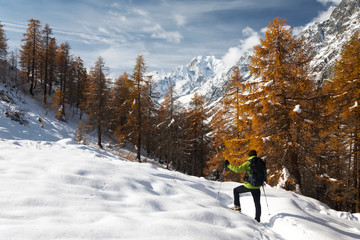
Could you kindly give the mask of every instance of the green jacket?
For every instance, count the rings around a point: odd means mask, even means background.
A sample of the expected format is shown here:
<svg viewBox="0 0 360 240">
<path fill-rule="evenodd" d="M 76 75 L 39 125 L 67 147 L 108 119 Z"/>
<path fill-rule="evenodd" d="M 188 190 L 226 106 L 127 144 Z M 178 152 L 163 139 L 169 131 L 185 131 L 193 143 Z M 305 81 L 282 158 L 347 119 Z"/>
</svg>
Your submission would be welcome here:
<svg viewBox="0 0 360 240">
<path fill-rule="evenodd" d="M 235 166 L 231 164 L 230 163 L 227 167 L 231 170 L 237 173 L 244 171 L 248 171 L 246 173 L 247 176 L 249 174 L 250 166 L 250 160 L 254 158 L 256 156 L 252 156 L 248 158 L 246 162 L 239 166 Z M 256 187 L 251 185 L 250 183 L 246 182 L 245 181 L 244 185 L 246 188 L 251 189 L 260 189 L 260 187 Z"/>
</svg>

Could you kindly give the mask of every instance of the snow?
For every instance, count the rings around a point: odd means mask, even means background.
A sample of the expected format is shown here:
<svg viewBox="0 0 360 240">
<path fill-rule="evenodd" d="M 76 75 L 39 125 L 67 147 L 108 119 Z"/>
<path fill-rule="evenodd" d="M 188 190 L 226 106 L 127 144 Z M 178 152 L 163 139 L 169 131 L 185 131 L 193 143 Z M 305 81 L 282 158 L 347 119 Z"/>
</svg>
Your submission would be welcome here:
<svg viewBox="0 0 360 240">
<path fill-rule="evenodd" d="M 19 102 L 12 106 L 24 110 L 28 126 L 21 125 L 5 116 L 4 111 L 10 104 L 0 101 L 0 208 L 0 239 L 47 239 L 213 239 L 360 239 L 360 214 L 352 214 L 333 210 L 316 200 L 291 192 L 269 186 L 265 186 L 266 196 L 261 196 L 262 212 L 261 224 L 254 220 L 254 204 L 250 194 L 241 195 L 240 199 L 243 213 L 240 214 L 229 209 L 233 204 L 232 189 L 240 184 L 235 182 L 226 182 L 222 183 L 163 169 L 150 163 L 131 162 L 109 152 L 90 145 L 81 145 L 72 139 L 76 122 L 69 119 L 67 123 L 57 121 L 52 113 L 47 113 L 32 100 L 24 98 L 26 103 Z M 43 129 L 37 119 L 40 116 L 45 123 Z"/>
<path fill-rule="evenodd" d="M 358 102 L 356 100 L 354 104 L 352 107 L 349 108 L 352 109 L 358 107 Z"/>
<path fill-rule="evenodd" d="M 296 105 L 293 110 L 295 112 L 299 114 L 301 113 L 301 106 L 300 105 Z"/>
<path fill-rule="evenodd" d="M 264 87 L 269 87 L 275 82 L 272 80 L 267 82 L 264 84 Z"/>
</svg>

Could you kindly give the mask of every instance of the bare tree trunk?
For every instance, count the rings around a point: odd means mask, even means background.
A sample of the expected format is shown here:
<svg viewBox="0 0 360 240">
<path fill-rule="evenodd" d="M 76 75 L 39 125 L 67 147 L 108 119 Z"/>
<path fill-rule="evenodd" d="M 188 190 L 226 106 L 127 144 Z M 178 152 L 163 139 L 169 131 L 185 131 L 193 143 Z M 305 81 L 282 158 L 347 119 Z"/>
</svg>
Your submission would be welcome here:
<svg viewBox="0 0 360 240">
<path fill-rule="evenodd" d="M 102 142 L 101 127 L 99 123 L 98 125 L 97 131 L 98 135 L 98 146 L 101 148 L 103 148 L 101 141 Z"/>
</svg>

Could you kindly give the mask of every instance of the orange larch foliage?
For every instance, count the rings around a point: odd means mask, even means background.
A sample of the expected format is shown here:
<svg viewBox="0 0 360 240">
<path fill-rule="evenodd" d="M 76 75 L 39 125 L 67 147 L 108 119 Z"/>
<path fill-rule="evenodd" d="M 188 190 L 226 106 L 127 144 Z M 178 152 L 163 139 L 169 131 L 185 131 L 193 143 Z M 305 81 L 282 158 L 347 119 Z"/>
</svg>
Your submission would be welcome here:
<svg viewBox="0 0 360 240">
<path fill-rule="evenodd" d="M 310 46 L 306 45 L 304 39 L 297 39 L 292 35 L 290 26 L 286 25 L 286 21 L 282 19 L 276 18 L 269 25 L 265 32 L 265 39 L 260 40 L 260 44 L 254 47 L 254 53 L 250 61 L 249 69 L 251 74 L 257 79 L 249 82 L 247 87 L 249 90 L 247 106 L 252 120 L 252 129 L 255 133 L 252 139 L 254 147 L 267 159 L 269 168 L 274 172 L 284 167 L 288 169 L 291 175 L 301 187 L 304 179 L 302 167 L 306 162 L 305 155 L 303 149 L 303 137 L 306 136 L 305 131 L 307 123 L 312 119 L 311 114 L 311 107 L 309 101 L 313 88 L 309 68 L 309 64 L 314 55 L 313 50 Z"/>
</svg>

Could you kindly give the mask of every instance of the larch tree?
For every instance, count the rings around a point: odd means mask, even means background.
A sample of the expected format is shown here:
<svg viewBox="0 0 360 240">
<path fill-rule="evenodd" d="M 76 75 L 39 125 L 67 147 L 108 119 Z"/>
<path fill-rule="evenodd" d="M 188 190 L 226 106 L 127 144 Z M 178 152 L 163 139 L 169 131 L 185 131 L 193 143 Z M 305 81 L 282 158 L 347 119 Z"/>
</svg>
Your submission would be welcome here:
<svg viewBox="0 0 360 240">
<path fill-rule="evenodd" d="M 144 123 L 145 119 L 144 118 L 145 94 L 144 90 L 145 78 L 146 67 L 144 59 L 142 55 L 139 55 L 136 60 L 136 64 L 135 64 L 133 72 L 132 79 L 134 86 L 133 92 L 134 100 L 132 106 L 133 114 L 129 120 L 132 121 L 133 129 L 135 136 L 136 140 L 135 142 L 137 153 L 136 159 L 141 163 L 141 153 Z"/>
<path fill-rule="evenodd" d="M 19 54 L 17 49 L 16 49 L 12 51 L 11 51 L 9 55 L 9 62 L 10 66 L 9 71 L 12 72 L 14 73 L 12 74 L 10 74 L 10 85 L 11 87 L 19 85 L 18 84 L 18 66 Z"/>
<path fill-rule="evenodd" d="M 7 39 L 5 34 L 4 27 L 1 23 L 0 21 L 0 60 L 4 61 L 6 59 L 7 55 Z"/>
<path fill-rule="evenodd" d="M 206 163 L 209 159 L 209 150 L 208 148 L 210 140 L 207 135 L 210 131 L 210 128 L 207 122 L 208 115 L 206 110 L 204 97 L 196 93 L 195 93 L 189 105 L 189 109 L 187 114 L 186 123 L 186 149 L 187 153 L 189 157 L 189 164 L 188 173 L 192 175 L 199 176 L 204 176 L 204 174 Z"/>
<path fill-rule="evenodd" d="M 132 93 L 134 87 L 133 83 L 130 78 L 129 74 L 125 72 L 115 80 L 114 85 L 110 93 L 110 101 L 109 105 L 111 109 L 109 127 L 110 131 L 116 136 L 119 144 L 123 145 L 129 140 L 128 137 L 130 133 L 130 129 L 126 125 L 128 121 L 129 115 L 131 111 L 132 105 L 134 101 L 134 97 Z"/>
<path fill-rule="evenodd" d="M 89 125 L 96 129 L 97 133 L 98 143 L 97 143 L 100 148 L 103 148 L 102 143 L 102 134 L 108 126 L 108 107 L 109 85 L 109 81 L 107 77 L 107 73 L 108 69 L 105 65 L 105 63 L 102 57 L 98 57 L 94 67 L 91 68 L 89 75 L 89 81 L 88 86 L 86 90 L 86 100 L 84 103 L 83 107 L 88 115 Z"/>
<path fill-rule="evenodd" d="M 68 42 L 64 42 L 66 43 L 61 43 L 57 51 L 56 65 L 57 67 L 57 77 L 59 81 L 59 89 L 61 93 L 60 96 L 61 96 L 60 101 L 60 114 L 59 118 L 62 118 L 65 114 L 66 99 L 68 98 L 68 94 L 67 92 L 68 88 L 67 84 L 69 84 L 70 74 L 70 70 L 71 66 L 72 58 L 70 54 L 70 46 Z"/>
<path fill-rule="evenodd" d="M 333 197 L 341 203 L 352 206 L 345 210 L 360 212 L 360 120 L 360 55 L 360 35 L 357 31 L 351 38 L 349 42 L 343 46 L 339 60 L 337 60 L 334 69 L 334 77 L 330 79 L 329 85 L 331 96 L 328 107 L 332 114 L 332 121 L 334 128 L 338 131 L 337 137 L 340 141 L 341 147 L 337 159 L 339 163 L 337 167 L 338 171 L 333 177 L 339 180 L 337 184 L 333 183 L 331 184 L 340 186 L 341 193 L 333 191 Z M 340 168 L 343 171 L 339 172 Z M 344 190 L 344 185 L 346 186 Z"/>
<path fill-rule="evenodd" d="M 47 93 L 50 97 L 52 95 L 53 91 L 53 87 L 56 82 L 57 77 L 57 61 L 56 63 L 58 47 L 55 38 L 51 38 L 48 46 L 47 63 L 47 82 L 48 88 Z"/>
<path fill-rule="evenodd" d="M 235 67 L 229 81 L 225 95 L 224 100 L 224 105 L 226 105 L 229 110 L 228 114 L 230 115 L 231 122 L 229 125 L 229 134 L 224 140 L 225 148 L 223 153 L 224 157 L 230 161 L 233 161 L 233 163 L 240 164 L 244 161 L 243 154 L 249 151 L 250 146 L 251 142 L 248 136 L 251 132 L 250 115 L 248 112 L 246 102 L 246 87 L 243 79 L 241 75 L 238 67 Z"/>
<path fill-rule="evenodd" d="M 220 169 L 225 158 L 234 164 L 240 165 L 244 161 L 243 154 L 249 150 L 248 147 L 250 140 L 246 137 L 246 133 L 245 129 L 249 127 L 249 123 L 248 114 L 245 110 L 244 93 L 245 92 L 244 81 L 237 66 L 231 71 L 233 72 L 229 79 L 224 95 L 219 108 L 216 108 L 214 116 L 211 121 L 212 130 L 212 143 L 214 151 L 212 159 L 209 163 L 210 171 L 214 171 L 214 169 Z M 218 176 L 219 172 L 215 172 Z M 239 175 L 234 175 L 231 177 L 238 176 Z"/>
<path fill-rule="evenodd" d="M 52 30 L 49 25 L 50 24 L 45 24 L 44 28 L 43 29 L 43 42 L 42 60 L 44 71 L 43 69 L 44 74 L 43 79 L 44 80 L 43 85 L 43 102 L 46 106 L 47 102 L 48 89 L 49 69 L 49 47 L 51 39 L 52 31 Z"/>
<path fill-rule="evenodd" d="M 3 81 L 4 82 L 5 82 L 7 77 L 7 73 L 6 69 L 7 67 L 5 63 L 7 56 L 7 41 L 3 27 L 3 26 L 0 21 L 0 80 L 2 77 Z"/>
<path fill-rule="evenodd" d="M 73 79 L 74 83 L 73 90 L 73 103 L 78 110 L 80 109 L 81 111 L 81 103 L 85 100 L 85 96 L 86 92 L 85 91 L 88 84 L 88 80 L 87 71 L 81 58 L 77 56 L 74 60 L 73 62 L 73 66 L 72 66 L 74 73 Z M 80 120 L 82 116 L 82 113 L 80 113 Z"/>
<path fill-rule="evenodd" d="M 182 127 L 180 115 L 180 107 L 178 103 L 175 98 L 177 94 L 174 90 L 173 85 L 171 85 L 162 102 L 159 109 L 157 117 L 158 123 L 156 127 L 157 133 L 156 145 L 157 145 L 156 153 L 160 158 L 166 160 L 167 168 L 171 165 L 175 169 L 180 171 L 184 171 L 184 163 L 185 155 L 182 147 L 183 145 L 183 141 Z"/>
<path fill-rule="evenodd" d="M 20 51 L 20 62 L 23 74 L 26 79 L 30 82 L 30 86 L 29 91 L 31 95 L 34 95 L 34 89 L 38 80 L 39 71 L 40 67 L 40 53 L 42 40 L 40 20 L 30 19 L 29 21 L 27 30 L 25 34 L 23 34 L 24 38 L 22 40 L 23 44 Z"/>
<path fill-rule="evenodd" d="M 307 164 L 304 142 L 303 136 L 308 136 L 303 132 L 308 129 L 308 125 L 314 116 L 311 110 L 312 106 L 310 101 L 313 90 L 309 65 L 314 55 L 313 49 L 305 43 L 303 38 L 298 39 L 292 35 L 292 30 L 283 19 L 275 18 L 268 26 L 265 32 L 265 39 L 260 40 L 260 44 L 254 47 L 254 53 L 250 60 L 249 70 L 256 80 L 249 82 L 248 109 L 252 116 L 252 128 L 256 135 L 251 139 L 253 147 L 257 148 L 266 158 L 273 171 L 285 168 L 289 170 L 291 176 L 301 189 L 304 178 L 303 171 Z"/>
<path fill-rule="evenodd" d="M 143 96 L 144 100 L 144 132 L 144 147 L 147 151 L 147 155 L 152 155 L 154 152 L 156 148 L 156 144 L 153 140 L 153 138 L 156 133 L 156 117 L 158 114 L 158 109 L 156 108 L 156 104 L 154 100 L 159 98 L 159 93 L 155 91 L 156 87 L 156 84 L 152 78 L 152 76 L 146 76 L 144 88 L 143 90 L 144 92 Z"/>
</svg>

